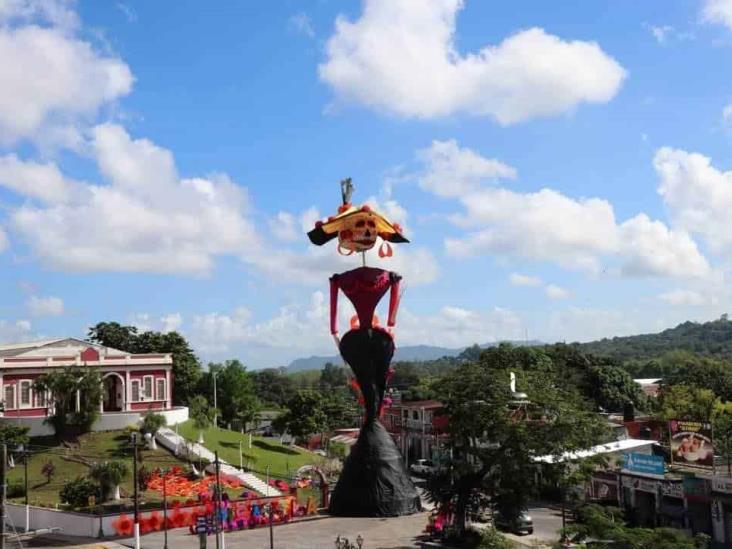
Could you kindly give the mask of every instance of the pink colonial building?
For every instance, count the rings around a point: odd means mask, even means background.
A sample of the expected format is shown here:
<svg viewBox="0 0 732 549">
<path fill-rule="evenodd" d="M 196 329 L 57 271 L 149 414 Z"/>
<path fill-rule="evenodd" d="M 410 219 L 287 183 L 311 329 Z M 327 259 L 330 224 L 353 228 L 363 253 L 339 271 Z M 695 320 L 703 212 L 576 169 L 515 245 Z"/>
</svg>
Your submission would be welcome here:
<svg viewBox="0 0 732 549">
<path fill-rule="evenodd" d="M 0 345 L 0 396 L 3 406 L 2 417 L 32 420 L 46 418 L 53 409 L 48 395 L 34 391 L 33 382 L 40 375 L 60 368 L 79 367 L 92 367 L 99 370 L 103 381 L 103 400 L 99 408 L 103 415 L 94 429 L 119 428 L 139 421 L 140 414 L 152 409 L 164 412 L 173 410 L 172 401 L 172 358 L 170 354 L 133 354 L 73 338 L 62 338 L 42 341 Z M 32 434 L 41 434 L 36 421 L 17 421 L 32 426 Z"/>
</svg>

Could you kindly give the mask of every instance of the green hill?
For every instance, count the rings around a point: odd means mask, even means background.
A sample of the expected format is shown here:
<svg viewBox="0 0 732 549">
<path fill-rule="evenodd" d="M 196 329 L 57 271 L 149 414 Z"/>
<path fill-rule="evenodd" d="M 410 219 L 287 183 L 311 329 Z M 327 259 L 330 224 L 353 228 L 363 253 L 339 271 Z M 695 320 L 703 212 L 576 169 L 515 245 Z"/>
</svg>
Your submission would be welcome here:
<svg viewBox="0 0 732 549">
<path fill-rule="evenodd" d="M 704 355 L 732 358 L 732 323 L 725 314 L 720 319 L 703 323 L 685 322 L 673 328 L 654 334 L 646 334 L 623 337 L 606 338 L 601 340 L 577 345 L 582 351 L 599 356 L 614 358 L 624 362 L 630 360 L 642 360 L 655 358 L 672 351 L 682 350 Z"/>
</svg>

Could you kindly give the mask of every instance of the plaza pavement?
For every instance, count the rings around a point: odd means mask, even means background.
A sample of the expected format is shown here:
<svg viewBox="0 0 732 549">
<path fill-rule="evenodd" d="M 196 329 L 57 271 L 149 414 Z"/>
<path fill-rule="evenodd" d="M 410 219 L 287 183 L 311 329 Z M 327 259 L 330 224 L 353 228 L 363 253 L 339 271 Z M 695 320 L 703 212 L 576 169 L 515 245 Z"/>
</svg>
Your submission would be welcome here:
<svg viewBox="0 0 732 549">
<path fill-rule="evenodd" d="M 342 518 L 325 516 L 274 527 L 274 549 L 333 549 L 336 536 L 346 537 L 353 542 L 359 534 L 364 538 L 363 549 L 411 549 L 425 547 L 422 542 L 422 533 L 427 522 L 428 512 L 405 517 L 385 518 Z M 505 535 L 520 546 L 529 547 L 546 547 L 558 539 L 557 532 L 561 525 L 561 513 L 555 509 L 539 505 L 530 506 L 529 512 L 534 522 L 535 532 L 530 536 Z M 25 547 L 47 548 L 63 546 L 90 549 L 124 549 L 134 546 L 134 540 L 126 539 L 113 541 L 75 540 L 56 536 L 24 544 Z M 260 528 L 226 534 L 226 549 L 242 548 L 251 549 L 269 549 L 269 528 Z M 189 534 L 187 529 L 176 529 L 168 532 L 168 545 L 170 549 L 200 549 L 198 537 Z M 163 532 L 156 532 L 141 537 L 141 549 L 163 549 Z M 207 549 L 214 549 L 216 545 L 214 536 L 207 536 Z"/>
</svg>

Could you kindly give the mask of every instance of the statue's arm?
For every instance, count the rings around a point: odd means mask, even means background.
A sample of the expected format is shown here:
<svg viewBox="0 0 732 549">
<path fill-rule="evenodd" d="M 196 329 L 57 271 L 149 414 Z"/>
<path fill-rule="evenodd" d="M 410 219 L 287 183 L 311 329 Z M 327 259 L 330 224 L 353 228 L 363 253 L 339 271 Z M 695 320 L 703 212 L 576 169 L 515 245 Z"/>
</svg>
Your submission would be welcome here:
<svg viewBox="0 0 732 549">
<path fill-rule="evenodd" d="M 401 276 L 392 272 L 390 274 L 391 282 L 389 306 L 388 317 L 388 321 L 387 323 L 388 327 L 394 327 L 396 324 L 396 320 L 400 299 Z"/>
<path fill-rule="evenodd" d="M 338 289 L 337 276 L 333 275 L 330 279 L 330 327 L 331 333 L 334 337 L 337 345 L 339 345 L 337 320 L 338 304 Z"/>
</svg>

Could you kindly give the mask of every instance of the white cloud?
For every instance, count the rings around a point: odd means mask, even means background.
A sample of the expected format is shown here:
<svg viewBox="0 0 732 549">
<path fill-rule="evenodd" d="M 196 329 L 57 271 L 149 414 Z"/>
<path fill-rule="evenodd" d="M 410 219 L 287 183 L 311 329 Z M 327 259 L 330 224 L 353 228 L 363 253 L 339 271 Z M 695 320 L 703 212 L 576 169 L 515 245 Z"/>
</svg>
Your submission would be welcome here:
<svg viewBox="0 0 732 549">
<path fill-rule="evenodd" d="M 674 27 L 669 25 L 662 25 L 658 26 L 650 25 L 647 27 L 653 36 L 659 44 L 665 44 L 670 34 L 674 33 Z"/>
<path fill-rule="evenodd" d="M 161 318 L 162 327 L 161 332 L 166 333 L 180 330 L 183 321 L 181 313 L 171 313 L 166 315 Z"/>
<path fill-rule="evenodd" d="M 43 207 L 26 204 L 11 212 L 12 225 L 41 260 L 55 268 L 74 271 L 129 271 L 204 274 L 212 270 L 215 256 L 227 254 L 241 256 L 257 253 L 258 238 L 249 217 L 247 191 L 221 174 L 203 178 L 181 179 L 177 174 L 171 152 L 143 139 L 132 139 L 120 125 L 104 124 L 94 128 L 93 151 L 101 172 L 110 183 L 103 185 L 84 185 L 82 190 L 65 202 L 53 203 Z"/>
<path fill-rule="evenodd" d="M 711 302 L 703 295 L 699 292 L 691 290 L 678 289 L 663 293 L 658 298 L 671 305 L 678 306 L 699 306 L 707 304 Z"/>
<path fill-rule="evenodd" d="M 556 300 L 565 299 L 569 297 L 569 292 L 564 288 L 555 284 L 548 284 L 545 288 L 545 293 L 549 299 Z"/>
<path fill-rule="evenodd" d="M 32 331 L 32 325 L 30 321 L 22 319 L 14 322 L 5 320 L 0 320 L 0 343 L 17 343 L 31 341 L 39 337 Z"/>
<path fill-rule="evenodd" d="M 620 224 L 619 230 L 621 247 L 620 252 L 624 258 L 622 269 L 625 275 L 636 276 L 704 277 L 711 273 L 711 269 L 706 259 L 700 252 L 696 244 L 684 230 L 671 230 L 663 222 L 650 220 L 646 214 L 640 214 Z"/>
<path fill-rule="evenodd" d="M 65 145 L 77 146 L 81 140 L 80 126 L 93 119 L 101 107 L 129 93 L 134 81 L 129 67 L 120 59 L 100 52 L 90 43 L 79 38 L 78 20 L 69 2 L 49 0 L 5 0 L 0 8 L 0 35 L 0 108 L 0 141 L 8 144 L 24 139 L 63 141 Z"/>
<path fill-rule="evenodd" d="M 732 0 L 704 0 L 701 14 L 702 20 L 709 23 L 720 24 L 729 28 L 732 29 Z"/>
<path fill-rule="evenodd" d="M 21 160 L 14 154 L 0 156 L 0 185 L 22 195 L 32 198 L 36 198 L 45 202 L 60 202 L 65 200 L 77 184 L 69 180 L 64 176 L 55 164 Z"/>
<path fill-rule="evenodd" d="M 542 282 L 540 278 L 535 276 L 526 275 L 518 273 L 511 273 L 509 277 L 509 281 L 511 285 L 516 286 L 522 286 L 537 287 L 542 285 Z"/>
<path fill-rule="evenodd" d="M 725 105 L 722 111 L 722 121 L 726 127 L 732 125 L 732 103 L 727 103 L 729 104 Z"/>
<path fill-rule="evenodd" d="M 618 248 L 618 238 L 613 208 L 607 201 L 595 198 L 575 200 L 549 188 L 533 193 L 519 193 L 500 188 L 487 188 L 465 196 L 462 200 L 467 215 L 454 215 L 455 224 L 478 229 L 462 238 L 448 238 L 445 242 L 448 253 L 460 258 L 487 252 L 521 256 L 533 259 L 551 261 L 570 267 L 579 267 L 595 270 L 599 269 L 598 255 L 611 253 Z"/>
<path fill-rule="evenodd" d="M 517 175 L 515 169 L 497 160 L 485 158 L 468 148 L 460 148 L 455 139 L 444 141 L 433 141 L 429 148 L 418 151 L 418 157 L 425 166 L 425 171 L 419 176 L 419 184 L 424 189 L 442 197 L 458 197 L 479 188 L 482 181 L 494 181 L 500 179 L 515 179 Z"/>
<path fill-rule="evenodd" d="M 654 158 L 654 166 L 659 177 L 658 192 L 662 197 L 674 224 L 680 228 L 692 234 L 701 236 L 713 252 L 729 256 L 732 252 L 732 233 L 729 229 L 729 213 L 732 209 L 732 172 L 723 172 L 712 166 L 709 158 L 697 153 L 690 153 L 683 150 L 665 147 L 658 150 Z"/>
<path fill-rule="evenodd" d="M 333 243 L 322 247 L 309 246 L 303 251 L 294 251 L 286 249 L 272 250 L 264 250 L 255 256 L 250 258 L 250 262 L 271 279 L 310 285 L 322 285 L 334 273 L 355 268 L 362 264 L 357 256 L 339 256 Z M 366 265 L 375 266 L 397 272 L 403 276 L 406 285 L 421 285 L 433 282 L 439 274 L 439 268 L 433 254 L 423 247 L 410 248 L 410 244 L 404 245 L 393 245 L 394 256 L 386 260 L 379 259 L 375 249 L 367 253 Z"/>
<path fill-rule="evenodd" d="M 424 187 L 435 193 L 458 198 L 465 210 L 449 217 L 454 224 L 466 230 L 464 235 L 445 239 L 447 253 L 456 257 L 468 257 L 486 253 L 521 257 L 541 261 L 551 261 L 565 267 L 585 270 L 596 273 L 608 269 L 630 276 L 704 277 L 711 272 L 711 268 L 684 227 L 671 229 L 661 222 L 652 220 L 645 214 L 640 214 L 622 223 L 617 222 L 612 204 L 601 198 L 571 198 L 553 189 L 545 188 L 535 192 L 518 192 L 497 186 L 492 171 L 467 170 L 472 176 L 469 185 L 459 185 L 460 192 L 447 193 L 432 186 Z M 424 171 L 420 175 L 421 180 L 435 181 L 446 180 L 451 171 L 423 154 Z M 449 141 L 450 158 L 471 157 L 470 165 L 480 165 L 484 158 L 475 152 L 460 148 L 454 141 Z"/>
<path fill-rule="evenodd" d="M 64 303 L 62 299 L 58 297 L 50 296 L 43 297 L 41 296 L 31 295 L 26 304 L 30 315 L 35 317 L 42 316 L 61 316 L 64 312 Z"/>
<path fill-rule="evenodd" d="M 280 308 L 272 317 L 258 322 L 253 320 L 251 312 L 243 306 L 229 313 L 211 313 L 194 316 L 190 329 L 187 333 L 198 352 L 221 356 L 243 348 L 270 364 L 276 361 L 272 356 L 293 358 L 307 354 L 337 354 L 329 329 L 329 306 L 325 293 L 318 291 L 312 293 L 308 302 L 291 304 Z M 397 345 L 427 344 L 454 347 L 466 346 L 477 342 L 484 343 L 509 339 L 516 340 L 524 337 L 523 325 L 518 315 L 512 311 L 498 307 L 482 311 L 446 306 L 436 313 L 429 315 L 418 315 L 403 307 L 399 312 L 395 334 Z M 341 297 L 339 301 L 339 327 L 341 335 L 347 331 L 351 316 L 355 313 L 349 302 Z"/>
<path fill-rule="evenodd" d="M 355 22 L 339 15 L 326 48 L 326 59 L 319 67 L 320 78 L 332 87 L 339 97 L 403 116 L 429 118 L 462 112 L 493 117 L 501 124 L 508 125 L 539 116 L 557 115 L 572 109 L 581 103 L 605 103 L 614 97 L 625 77 L 625 70 L 595 42 L 566 41 L 539 28 L 518 31 L 498 44 L 464 55 L 457 51 L 455 44 L 456 17 L 463 4 L 462 0 L 365 0 L 362 14 Z"/>
<path fill-rule="evenodd" d="M 297 224 L 295 216 L 287 212 L 281 211 L 268 221 L 271 233 L 278 239 L 284 241 L 294 241 L 300 239 L 303 235 L 299 233 L 296 226 Z"/>
<path fill-rule="evenodd" d="M 552 342 L 557 341 L 590 341 L 610 337 L 638 334 L 641 326 L 636 321 L 638 314 L 630 314 L 626 311 L 605 309 L 570 307 L 551 314 L 548 320 L 547 325 L 542 335 L 544 340 Z"/>
<path fill-rule="evenodd" d="M 0 253 L 6 250 L 9 246 L 9 240 L 7 235 L 5 231 L 0 226 Z"/>
<path fill-rule="evenodd" d="M 315 31 L 310 17 L 305 12 L 300 12 L 290 17 L 289 22 L 290 27 L 294 29 L 297 32 L 309 38 L 315 38 Z"/>
</svg>

